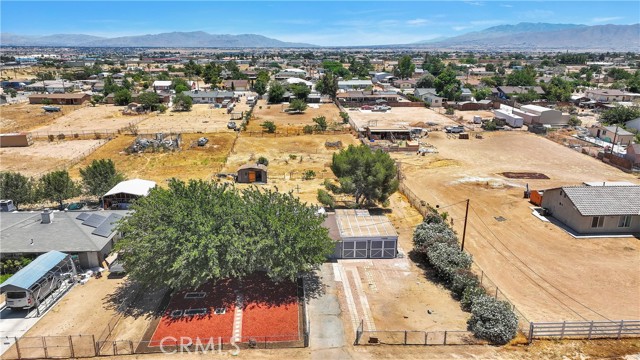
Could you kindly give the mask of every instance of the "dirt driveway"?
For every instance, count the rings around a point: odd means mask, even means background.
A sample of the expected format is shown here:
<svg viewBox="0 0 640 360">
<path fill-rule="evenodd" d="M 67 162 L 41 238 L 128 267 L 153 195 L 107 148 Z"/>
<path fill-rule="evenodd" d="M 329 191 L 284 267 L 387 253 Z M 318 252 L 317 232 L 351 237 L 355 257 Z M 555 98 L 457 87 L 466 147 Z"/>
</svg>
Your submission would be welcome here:
<svg viewBox="0 0 640 360">
<path fill-rule="evenodd" d="M 518 132 L 489 133 L 483 140 L 451 140 L 441 133 L 433 133 L 428 140 L 438 148 L 439 153 L 425 156 L 394 154 L 402 162 L 406 185 L 420 198 L 433 206 L 439 205 L 453 217 L 456 231 L 461 235 L 464 218 L 464 199 L 471 198 L 466 247 L 485 272 L 529 320 L 536 321 L 581 320 L 624 319 L 640 317 L 640 300 L 637 295 L 640 287 L 640 244 L 633 238 L 575 239 L 554 225 L 543 222 L 531 215 L 530 204 L 522 197 L 526 182 L 533 189 L 543 189 L 566 185 L 575 185 L 587 181 L 628 181 L 639 183 L 636 178 L 594 159 L 535 135 Z M 548 176 L 549 180 L 521 180 L 504 178 L 499 173 L 508 171 L 541 172 Z M 497 216 L 507 220 L 498 221 Z"/>
</svg>

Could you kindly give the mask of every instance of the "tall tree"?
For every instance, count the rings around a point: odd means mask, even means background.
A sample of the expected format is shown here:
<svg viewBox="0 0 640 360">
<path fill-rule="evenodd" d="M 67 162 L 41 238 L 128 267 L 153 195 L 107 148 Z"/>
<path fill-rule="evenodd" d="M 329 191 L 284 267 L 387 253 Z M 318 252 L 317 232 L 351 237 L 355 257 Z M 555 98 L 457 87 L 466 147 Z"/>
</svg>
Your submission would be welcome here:
<svg viewBox="0 0 640 360">
<path fill-rule="evenodd" d="M 532 86 L 536 85 L 536 79 L 537 73 L 535 69 L 531 66 L 527 65 L 521 70 L 515 70 L 507 76 L 507 85 L 512 86 Z"/>
<path fill-rule="evenodd" d="M 455 100 L 460 97 L 461 93 L 461 83 L 456 77 L 456 72 L 450 69 L 446 69 L 435 79 L 434 84 L 435 88 L 439 95 L 448 99 L 449 100 Z"/>
<path fill-rule="evenodd" d="M 346 149 L 342 150 L 338 153 L 334 153 L 332 160 L 331 169 L 338 179 L 339 186 L 328 183 L 327 187 L 331 192 L 353 195 L 358 206 L 369 205 L 377 203 L 385 204 L 388 200 L 389 196 L 395 192 L 398 188 L 397 170 L 394 160 L 385 152 L 381 150 L 372 151 L 367 145 L 355 146 L 351 145 Z"/>
<path fill-rule="evenodd" d="M 283 102 L 284 98 L 285 91 L 286 91 L 283 85 L 276 81 L 272 81 L 269 87 L 268 94 L 268 98 L 270 103 L 279 103 Z"/>
<path fill-rule="evenodd" d="M 435 78 L 432 74 L 428 73 L 427 73 L 420 77 L 420 78 L 416 83 L 416 87 L 419 88 L 433 88 L 434 86 Z"/>
<path fill-rule="evenodd" d="M 316 90 L 322 94 L 329 96 L 335 101 L 337 95 L 338 87 L 338 79 L 331 73 L 325 73 L 325 74 L 316 85 Z"/>
<path fill-rule="evenodd" d="M 70 178 L 69 173 L 65 170 L 61 170 L 59 171 L 54 171 L 44 175 L 40 180 L 40 188 L 42 193 L 42 197 L 53 202 L 58 202 L 61 209 L 63 206 L 63 201 L 81 194 L 80 187 Z"/>
<path fill-rule="evenodd" d="M 133 213 L 123 221 L 119 229 L 124 234 L 117 246 L 118 250 L 128 255 L 122 259 L 131 279 L 152 287 L 166 286 L 173 289 L 197 286 L 205 282 L 229 278 L 242 278 L 258 271 L 266 271 L 268 276 L 276 280 L 294 279 L 301 273 L 312 270 L 321 264 L 332 251 L 334 246 L 327 229 L 322 226 L 323 217 L 316 215 L 316 209 L 302 203 L 290 193 L 284 194 L 269 190 L 251 188 L 243 190 L 215 183 L 191 180 L 187 183 L 173 179 L 166 189 L 156 188 L 133 205 Z"/>
<path fill-rule="evenodd" d="M 125 176 L 121 173 L 117 171 L 114 162 L 110 159 L 102 159 L 98 160 L 93 160 L 89 165 L 79 170 L 86 193 L 93 196 L 100 197 L 120 182 L 124 180 Z"/>
<path fill-rule="evenodd" d="M 114 101 L 115 105 L 123 106 L 128 105 L 131 101 L 131 94 L 129 90 L 123 88 L 114 93 Z"/>
<path fill-rule="evenodd" d="M 145 110 L 156 110 L 158 106 L 160 103 L 160 99 L 158 95 L 154 92 L 144 92 L 140 94 L 139 94 L 137 98 L 137 101 L 142 105 Z"/>
<path fill-rule="evenodd" d="M 311 91 L 307 85 L 303 84 L 295 84 L 291 86 L 291 91 L 296 97 L 296 98 L 306 102 L 307 98 Z"/>
<path fill-rule="evenodd" d="M 178 94 L 174 96 L 173 103 L 173 107 L 175 111 L 190 111 L 192 107 L 193 103 L 193 99 L 189 96 L 183 93 L 178 93 Z"/>
<path fill-rule="evenodd" d="M 399 73 L 399 76 L 404 79 L 406 78 L 410 78 L 414 72 L 415 70 L 415 65 L 413 64 L 411 56 L 407 55 L 403 56 L 402 56 L 398 62 L 398 67 L 397 69 Z"/>
<path fill-rule="evenodd" d="M 13 200 L 17 210 L 21 204 L 26 204 L 35 202 L 37 199 L 37 185 L 33 179 L 16 172 L 0 172 L 0 198 Z"/>
</svg>

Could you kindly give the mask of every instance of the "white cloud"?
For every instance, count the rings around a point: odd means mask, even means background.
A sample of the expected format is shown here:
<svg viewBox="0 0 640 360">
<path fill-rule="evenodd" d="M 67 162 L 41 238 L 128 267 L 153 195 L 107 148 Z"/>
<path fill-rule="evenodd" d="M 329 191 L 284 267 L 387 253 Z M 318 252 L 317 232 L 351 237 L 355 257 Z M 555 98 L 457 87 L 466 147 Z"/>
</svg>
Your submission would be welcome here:
<svg viewBox="0 0 640 360">
<path fill-rule="evenodd" d="M 478 20 L 470 21 L 470 24 L 477 26 L 481 26 L 494 25 L 501 24 L 505 22 L 503 20 L 495 19 L 489 19 L 487 20 Z"/>
<path fill-rule="evenodd" d="M 466 4 L 474 6 L 483 6 L 484 4 L 484 3 L 476 1 L 465 1 Z"/>
<path fill-rule="evenodd" d="M 503 7 L 508 8 L 513 8 L 513 5 L 507 4 L 502 4 L 499 6 Z"/>
<path fill-rule="evenodd" d="M 592 19 L 591 22 L 594 23 L 600 23 L 613 21 L 623 19 L 623 17 L 622 17 L 616 16 L 618 17 L 597 17 Z"/>
<path fill-rule="evenodd" d="M 461 31 L 472 27 L 470 26 L 454 26 L 451 28 L 455 31 Z"/>
<path fill-rule="evenodd" d="M 425 19 L 417 18 L 418 19 L 414 19 L 406 21 L 407 24 L 413 26 L 420 26 L 429 23 L 429 21 Z"/>
</svg>

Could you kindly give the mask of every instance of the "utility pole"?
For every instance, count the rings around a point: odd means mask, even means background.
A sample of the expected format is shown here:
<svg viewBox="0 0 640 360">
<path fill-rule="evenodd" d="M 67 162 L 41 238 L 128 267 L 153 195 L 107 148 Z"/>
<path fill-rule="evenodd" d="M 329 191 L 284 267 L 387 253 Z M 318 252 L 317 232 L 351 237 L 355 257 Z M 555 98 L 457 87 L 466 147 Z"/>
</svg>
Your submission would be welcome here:
<svg viewBox="0 0 640 360">
<path fill-rule="evenodd" d="M 464 249 L 465 239 L 466 235 L 467 221 L 468 217 L 469 205 L 470 199 L 467 199 L 466 202 L 465 219 L 464 223 L 462 240 L 461 247 L 461 251 L 465 250 Z"/>
</svg>

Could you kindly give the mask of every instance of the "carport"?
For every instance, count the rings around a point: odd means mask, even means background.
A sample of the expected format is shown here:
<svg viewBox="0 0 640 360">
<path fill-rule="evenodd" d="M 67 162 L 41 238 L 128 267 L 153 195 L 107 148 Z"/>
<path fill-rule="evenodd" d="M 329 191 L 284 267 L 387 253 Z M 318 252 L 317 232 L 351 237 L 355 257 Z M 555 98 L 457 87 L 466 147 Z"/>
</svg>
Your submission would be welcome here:
<svg viewBox="0 0 640 360">
<path fill-rule="evenodd" d="M 397 254 L 397 243 L 398 235 L 389 219 L 383 215 L 371 215 L 368 210 L 341 209 L 337 209 L 334 214 L 329 214 L 324 224 L 329 230 L 330 235 L 336 242 L 336 247 L 333 257 L 342 259 L 387 258 L 395 258 Z"/>
<path fill-rule="evenodd" d="M 48 304 L 45 308 L 41 310 L 41 301 L 39 294 L 52 288 L 59 288 L 67 277 L 75 278 L 76 272 L 76 268 L 70 255 L 57 251 L 51 251 L 39 256 L 29 264 L 20 270 L 0 285 L 0 293 L 17 292 L 25 292 L 31 295 L 35 301 L 35 308 L 38 317 L 49 306 L 56 301 L 55 290 L 51 292 L 51 296 L 45 298 L 42 304 Z M 7 297 L 6 301 L 9 308 L 10 306 L 11 298 Z"/>
</svg>

